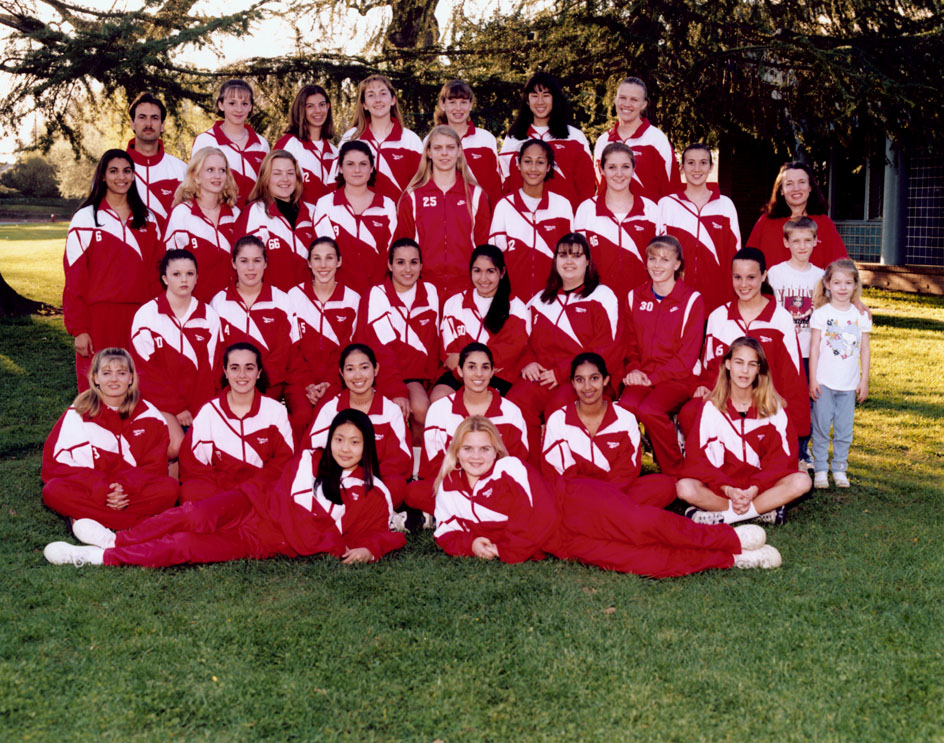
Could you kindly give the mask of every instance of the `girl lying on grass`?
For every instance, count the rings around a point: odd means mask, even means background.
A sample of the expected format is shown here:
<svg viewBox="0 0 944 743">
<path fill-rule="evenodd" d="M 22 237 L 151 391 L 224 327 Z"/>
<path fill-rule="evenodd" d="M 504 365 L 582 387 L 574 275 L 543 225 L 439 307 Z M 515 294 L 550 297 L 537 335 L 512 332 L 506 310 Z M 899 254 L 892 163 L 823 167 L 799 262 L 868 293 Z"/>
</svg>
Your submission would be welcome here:
<svg viewBox="0 0 944 743">
<path fill-rule="evenodd" d="M 347 564 L 372 561 L 405 544 L 405 536 L 389 531 L 392 504 L 389 492 L 376 476 L 378 470 L 373 427 L 366 413 L 351 408 L 337 414 L 328 432 L 329 449 L 321 454 L 307 450 L 293 461 L 276 487 L 250 483 L 199 502 L 184 504 L 146 520 L 133 529 L 115 533 L 92 519 L 80 519 L 74 523 L 74 535 L 87 546 L 53 542 L 44 549 L 45 558 L 53 564 L 132 565 L 159 567 L 188 563 L 218 562 L 248 558 L 261 559 L 279 555 L 291 557 L 329 552 Z"/>
<path fill-rule="evenodd" d="M 582 489 L 559 487 L 554 493 L 538 472 L 521 460 L 508 455 L 496 426 L 483 416 L 470 416 L 457 429 L 437 480 L 435 540 L 449 554 L 513 563 L 543 558 L 546 553 L 613 570 L 657 577 L 682 576 L 710 568 L 751 567 L 775 568 L 781 564 L 780 552 L 765 543 L 764 529 L 753 525 L 735 528 L 726 525 L 704 526 L 658 508 L 638 504 L 617 489 L 601 481 Z"/>
</svg>

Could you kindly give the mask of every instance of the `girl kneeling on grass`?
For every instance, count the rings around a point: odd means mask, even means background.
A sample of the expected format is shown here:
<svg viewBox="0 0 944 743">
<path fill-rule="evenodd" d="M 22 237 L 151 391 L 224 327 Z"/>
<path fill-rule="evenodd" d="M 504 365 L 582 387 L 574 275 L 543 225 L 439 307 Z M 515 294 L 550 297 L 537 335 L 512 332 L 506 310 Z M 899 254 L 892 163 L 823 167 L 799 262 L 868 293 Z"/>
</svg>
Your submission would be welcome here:
<svg viewBox="0 0 944 743">
<path fill-rule="evenodd" d="M 42 463 L 43 499 L 46 506 L 71 519 L 93 518 L 110 528 L 127 529 L 152 515 L 173 506 L 178 496 L 178 484 L 168 473 L 169 430 L 164 417 L 153 405 L 141 399 L 134 364 L 128 352 L 120 348 L 104 348 L 93 357 L 88 376 L 89 388 L 80 394 L 55 425 L 45 444 Z"/>
<path fill-rule="evenodd" d="M 249 558 L 260 559 L 280 555 L 292 557 L 322 553 L 332 554 L 347 564 L 372 561 L 405 544 L 405 536 L 388 531 L 392 505 L 389 492 L 376 476 L 378 470 L 373 428 L 368 416 L 351 408 L 336 415 L 328 435 L 331 448 L 320 456 L 307 450 L 290 465 L 277 485 L 261 487 L 252 482 L 200 502 L 186 504 L 150 518 L 132 529 L 115 533 L 92 519 L 81 519 L 72 527 L 77 538 L 88 546 L 77 546 L 62 542 L 50 543 L 43 552 L 47 560 L 53 564 L 134 565 L 161 567 L 179 564 L 217 562 Z"/>
<path fill-rule="evenodd" d="M 437 480 L 435 540 L 444 551 L 454 556 L 471 556 L 511 563 L 543 558 L 546 553 L 613 570 L 657 577 L 682 576 L 710 568 L 749 567 L 777 567 L 782 562 L 778 551 L 764 542 L 764 531 L 754 525 L 735 529 L 725 525 L 703 526 L 657 508 L 636 504 L 619 491 L 601 482 L 580 491 L 560 487 L 554 494 L 538 472 L 519 459 L 508 455 L 495 425 L 482 416 L 470 416 L 458 426 Z"/>
<path fill-rule="evenodd" d="M 780 397 L 772 384 L 768 362 L 759 341 L 745 336 L 734 341 L 722 358 L 722 365 L 715 387 L 703 401 L 686 443 L 686 456 L 677 487 L 677 496 L 692 505 L 685 514 L 700 524 L 732 523 L 759 517 L 767 523 L 783 523 L 785 505 L 809 491 L 811 482 L 807 474 L 796 470 L 796 437 Z"/>
</svg>

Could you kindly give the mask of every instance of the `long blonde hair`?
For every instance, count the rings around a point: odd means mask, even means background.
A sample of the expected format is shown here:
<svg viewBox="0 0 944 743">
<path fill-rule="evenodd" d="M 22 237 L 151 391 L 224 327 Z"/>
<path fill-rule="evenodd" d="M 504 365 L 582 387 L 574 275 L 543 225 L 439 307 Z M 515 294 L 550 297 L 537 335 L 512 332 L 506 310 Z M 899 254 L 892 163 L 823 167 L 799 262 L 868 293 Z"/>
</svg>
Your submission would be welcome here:
<svg viewBox="0 0 944 743">
<path fill-rule="evenodd" d="M 404 193 L 410 193 L 427 184 L 433 176 L 433 167 L 430 154 L 431 143 L 434 136 L 445 136 L 453 140 L 458 148 L 458 156 L 456 164 L 457 176 L 462 180 L 465 192 L 467 208 L 474 227 L 475 217 L 472 202 L 473 187 L 478 186 L 477 181 L 468 165 L 464 155 L 461 138 L 452 128 L 446 125 L 437 125 L 429 133 L 425 139 L 423 153 L 418 170 L 407 186 Z"/>
<path fill-rule="evenodd" d="M 231 207 L 235 205 L 238 195 L 238 190 L 228 162 L 224 153 L 216 147 L 205 147 L 196 152 L 188 167 L 183 180 L 176 190 L 173 203 L 174 207 L 186 201 L 195 201 L 201 188 L 197 182 L 197 175 L 204 166 L 209 156 L 217 155 L 223 159 L 226 171 L 224 185 L 220 195 L 221 203 Z"/>
<path fill-rule="evenodd" d="M 770 377 L 769 364 L 762 346 L 756 339 L 746 336 L 742 336 L 733 342 L 723 357 L 717 380 L 707 399 L 722 413 L 726 410 L 731 390 L 730 372 L 726 365 L 737 349 L 745 347 L 753 349 L 759 363 L 758 374 L 753 383 L 752 404 L 760 418 L 767 418 L 777 413 L 784 405 L 784 400 L 777 392 Z"/>
<path fill-rule="evenodd" d="M 299 204 L 304 188 L 304 183 L 299 165 L 295 157 L 288 151 L 281 149 L 276 149 L 267 154 L 260 165 L 258 178 L 249 195 L 246 203 L 251 203 L 258 200 L 262 200 L 268 208 L 275 202 L 268 186 L 272 171 L 272 162 L 276 159 L 285 159 L 292 162 L 296 173 L 296 184 L 294 193 L 290 203 Z"/>
<path fill-rule="evenodd" d="M 855 302 L 861 300 L 862 288 L 861 278 L 855 263 L 849 258 L 833 260 L 826 268 L 824 274 L 814 287 L 813 300 L 813 308 L 818 308 L 828 303 L 831 299 L 830 292 L 827 285 L 833 275 L 837 272 L 844 272 L 849 274 L 853 277 L 856 286 L 851 301 Z"/>
<path fill-rule="evenodd" d="M 395 119 L 402 127 L 406 127 L 404 119 L 399 107 L 399 98 L 391 81 L 386 76 L 379 74 L 372 74 L 359 83 L 357 93 L 357 100 L 355 104 L 353 125 L 354 131 L 352 139 L 359 139 L 367 128 L 371 119 L 364 106 L 364 98 L 367 86 L 371 83 L 377 82 L 386 86 L 394 99 L 394 103 L 391 109 L 391 118 Z"/>
<path fill-rule="evenodd" d="M 132 381 L 124 399 L 119 407 L 119 414 L 121 418 L 128 418 L 134 410 L 140 399 L 138 380 L 133 360 L 128 351 L 122 348 L 110 347 L 102 350 L 95 354 L 88 373 L 89 389 L 79 394 L 73 402 L 74 409 L 81 415 L 88 415 L 93 418 L 98 416 L 105 405 L 100 390 L 97 386 L 94 378 L 103 368 L 112 363 L 119 363 L 125 366 L 132 376 Z"/>
<path fill-rule="evenodd" d="M 441 468 L 434 483 L 434 493 L 438 490 L 444 479 L 458 467 L 458 451 L 466 434 L 474 432 L 484 432 L 488 434 L 496 451 L 496 461 L 508 455 L 507 449 L 495 424 L 489 419 L 481 415 L 472 415 L 463 420 L 457 427 L 445 454 Z"/>
</svg>

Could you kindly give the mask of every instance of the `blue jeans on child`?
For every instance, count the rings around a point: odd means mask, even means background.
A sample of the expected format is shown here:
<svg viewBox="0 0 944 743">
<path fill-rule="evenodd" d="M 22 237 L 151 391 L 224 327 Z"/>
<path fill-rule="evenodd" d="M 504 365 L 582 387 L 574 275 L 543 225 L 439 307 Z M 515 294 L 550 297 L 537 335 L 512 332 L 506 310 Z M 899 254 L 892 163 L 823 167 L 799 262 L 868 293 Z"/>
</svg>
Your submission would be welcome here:
<svg viewBox="0 0 944 743">
<path fill-rule="evenodd" d="M 856 397 L 856 390 L 833 390 L 820 384 L 820 397 L 813 402 L 812 421 L 812 449 L 815 472 L 825 472 L 829 469 L 828 456 L 830 429 L 833 428 L 833 457 L 831 469 L 835 472 L 843 472 L 847 470 L 848 456 L 853 436 L 853 425 Z"/>
</svg>

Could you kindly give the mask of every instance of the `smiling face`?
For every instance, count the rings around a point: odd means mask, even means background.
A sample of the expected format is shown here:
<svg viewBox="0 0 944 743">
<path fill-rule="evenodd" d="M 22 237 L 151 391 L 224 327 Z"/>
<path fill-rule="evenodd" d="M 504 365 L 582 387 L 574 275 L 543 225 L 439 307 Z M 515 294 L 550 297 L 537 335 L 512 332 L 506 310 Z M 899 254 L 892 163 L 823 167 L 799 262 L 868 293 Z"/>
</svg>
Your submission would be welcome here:
<svg viewBox="0 0 944 743">
<path fill-rule="evenodd" d="M 253 390 L 261 374 L 256 354 L 246 349 L 239 349 L 228 352 L 226 359 L 224 373 L 231 391 L 241 394 L 245 394 Z"/>
<path fill-rule="evenodd" d="M 403 246 L 396 249 L 391 261 L 388 266 L 395 289 L 399 292 L 408 290 L 415 285 L 420 276 L 422 265 L 419 251 L 415 247 L 409 246 Z"/>
<path fill-rule="evenodd" d="M 749 302 L 760 294 L 762 285 L 766 277 L 766 272 L 761 270 L 760 264 L 755 261 L 738 259 L 732 262 L 732 277 L 734 290 L 740 302 Z"/>
<path fill-rule="evenodd" d="M 546 88 L 539 85 L 533 91 L 528 94 L 528 105 L 533 116 L 533 126 L 547 126 L 549 121 L 553 105 L 553 94 Z"/>
<path fill-rule="evenodd" d="M 629 189 L 634 173 L 634 164 L 630 155 L 625 152 L 613 152 L 606 158 L 601 167 L 608 191 L 623 192 Z"/>
<path fill-rule="evenodd" d="M 164 123 L 161 119 L 160 108 L 154 103 L 139 103 L 135 108 L 134 117 L 131 121 L 131 127 L 137 142 L 155 142 L 160 138 L 164 128 Z"/>
<path fill-rule="evenodd" d="M 202 194 L 220 194 L 225 186 L 227 170 L 227 161 L 222 155 L 212 154 L 205 158 L 202 166 L 195 175 L 195 180 L 199 189 Z"/>
<path fill-rule="evenodd" d="M 469 98 L 446 98 L 441 104 L 442 109 L 446 116 L 448 124 L 457 126 L 466 123 L 469 119 L 472 106 L 472 102 Z"/>
<path fill-rule="evenodd" d="M 476 351 L 467 355 L 463 364 L 458 369 L 459 376 L 462 380 L 466 389 L 479 394 L 486 391 L 493 375 L 492 363 L 484 352 Z"/>
<path fill-rule="evenodd" d="M 603 375 L 596 365 L 589 362 L 585 362 L 577 367 L 572 380 L 572 384 L 579 400 L 585 405 L 596 405 L 602 398 L 604 389 L 609 382 L 609 377 Z"/>
<path fill-rule="evenodd" d="M 637 122 L 645 111 L 648 104 L 645 89 L 636 83 L 624 83 L 618 87 L 614 103 L 619 121 L 624 124 L 629 124 Z"/>
<path fill-rule="evenodd" d="M 450 172 L 455 171 L 459 157 L 460 145 L 451 137 L 445 134 L 436 134 L 431 137 L 427 146 L 427 156 L 430 160 L 434 169 L 440 172 Z"/>
<path fill-rule="evenodd" d="M 759 373 L 760 365 L 756 352 L 748 346 L 739 346 L 733 352 L 730 359 L 725 361 L 725 367 L 729 373 L 732 385 L 743 390 L 751 389 L 754 385 Z"/>
<path fill-rule="evenodd" d="M 107 191 L 112 194 L 119 195 L 126 195 L 130 189 L 134 184 L 134 172 L 132 163 L 122 157 L 113 157 L 106 165 L 103 178 Z"/>
<path fill-rule="evenodd" d="M 841 305 L 848 305 L 851 301 L 856 291 L 857 287 L 855 276 L 847 271 L 834 269 L 825 285 L 829 293 L 830 300 L 836 302 Z"/>
<path fill-rule="evenodd" d="M 681 263 L 674 251 L 666 248 L 656 247 L 652 247 L 647 250 L 647 271 L 654 284 L 666 282 L 675 278 L 677 271 L 681 268 Z"/>
<path fill-rule="evenodd" d="M 682 169 L 687 183 L 694 186 L 701 186 L 705 184 L 712 169 L 711 154 L 705 150 L 698 148 L 694 148 L 689 150 L 685 153 L 682 165 Z"/>
<path fill-rule="evenodd" d="M 286 158 L 274 158 L 271 162 L 271 169 L 269 181 L 269 191 L 273 197 L 285 201 L 291 200 L 294 196 L 297 184 L 297 175 L 294 163 Z"/>
<path fill-rule="evenodd" d="M 252 110 L 252 103 L 249 95 L 245 90 L 239 89 L 230 89 L 226 93 L 222 101 L 218 102 L 218 108 L 226 122 L 233 126 L 243 126 Z"/>
<path fill-rule="evenodd" d="M 248 244 L 241 247 L 237 255 L 233 260 L 233 266 L 237 275 L 237 285 L 241 288 L 254 288 L 260 285 L 263 281 L 266 264 L 266 259 L 262 248 L 256 245 Z"/>
<path fill-rule="evenodd" d="M 471 431 L 466 433 L 457 451 L 457 459 L 459 467 L 470 477 L 476 479 L 488 473 L 496 461 L 497 453 L 491 437 L 486 431 Z"/>
<path fill-rule="evenodd" d="M 546 180 L 551 167 L 544 149 L 537 145 L 532 144 L 520 153 L 518 165 L 523 183 L 527 186 L 540 187 Z"/>
<path fill-rule="evenodd" d="M 367 186 L 373 169 L 372 169 L 368 155 L 362 152 L 355 150 L 350 150 L 345 155 L 339 167 L 346 186 L 359 187 Z"/>
<path fill-rule="evenodd" d="M 372 81 L 366 87 L 363 92 L 362 101 L 365 111 L 372 119 L 384 119 L 390 117 L 392 109 L 396 102 L 396 98 L 386 85 L 379 81 Z"/>
<path fill-rule="evenodd" d="M 477 292 L 481 297 L 491 297 L 495 295 L 504 272 L 494 265 L 491 259 L 483 255 L 479 255 L 473 263 L 470 273 L 471 281 Z"/>
<path fill-rule="evenodd" d="M 783 174 L 781 181 L 781 191 L 788 206 L 793 210 L 805 210 L 812 188 L 808 174 L 803 169 L 787 169 Z"/>
<path fill-rule="evenodd" d="M 586 273 L 589 263 L 588 258 L 580 245 L 563 244 L 558 246 L 555 261 L 556 269 L 562 280 L 564 290 L 574 289 L 584 283 Z"/>
<path fill-rule="evenodd" d="M 315 283 L 327 286 L 335 282 L 337 271 L 341 264 L 341 260 L 332 245 L 328 243 L 318 243 L 311 248 L 308 264 Z"/>
<path fill-rule="evenodd" d="M 794 259 L 802 263 L 807 263 L 817 243 L 817 239 L 812 230 L 806 229 L 792 229 L 790 233 L 784 237 L 784 242 Z"/>
<path fill-rule="evenodd" d="M 344 362 L 341 373 L 345 387 L 356 395 L 365 395 L 373 386 L 377 370 L 367 355 L 361 351 L 356 350 L 349 353 Z"/>
<path fill-rule="evenodd" d="M 133 375 L 127 365 L 120 360 L 114 359 L 103 364 L 93 376 L 93 383 L 100 393 L 104 403 L 112 407 L 119 407 L 124 401 L 133 382 Z"/>
<path fill-rule="evenodd" d="M 167 288 L 168 295 L 176 297 L 189 299 L 196 284 L 197 278 L 197 268 L 193 261 L 187 258 L 180 258 L 169 261 L 165 272 L 162 278 Z"/>
<path fill-rule="evenodd" d="M 331 454 L 337 464 L 344 470 L 349 470 L 359 465 L 362 459 L 364 450 L 364 440 L 360 429 L 352 423 L 347 422 L 336 427 L 330 443 Z"/>
<path fill-rule="evenodd" d="M 322 94 L 317 93 L 307 97 L 305 105 L 305 118 L 308 125 L 310 134 L 319 133 L 327 118 L 330 108 L 330 104 Z"/>
</svg>

